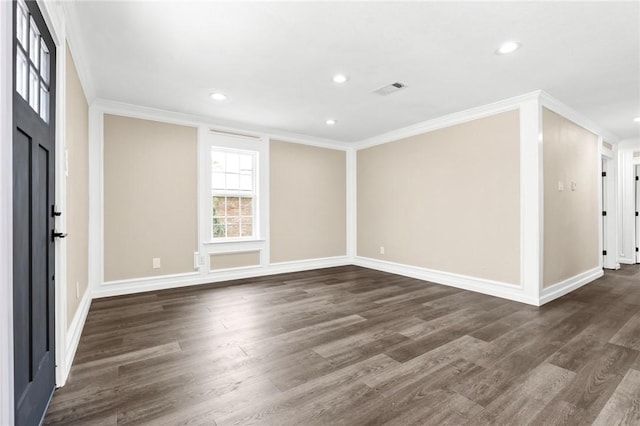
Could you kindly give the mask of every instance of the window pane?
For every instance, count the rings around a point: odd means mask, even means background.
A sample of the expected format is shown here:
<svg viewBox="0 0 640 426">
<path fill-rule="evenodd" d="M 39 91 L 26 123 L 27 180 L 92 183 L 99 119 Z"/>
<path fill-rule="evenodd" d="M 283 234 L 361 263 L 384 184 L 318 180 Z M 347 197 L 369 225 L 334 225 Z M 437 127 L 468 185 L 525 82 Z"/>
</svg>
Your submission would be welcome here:
<svg viewBox="0 0 640 426">
<path fill-rule="evenodd" d="M 47 89 L 42 82 L 40 92 L 40 115 L 42 119 L 47 123 L 49 119 L 49 93 Z"/>
<path fill-rule="evenodd" d="M 226 236 L 225 225 L 225 218 L 213 218 L 212 227 L 212 237 L 215 238 L 223 238 Z"/>
<path fill-rule="evenodd" d="M 225 189 L 225 173 L 214 172 L 212 175 L 212 188 L 215 189 Z"/>
<path fill-rule="evenodd" d="M 40 74 L 45 83 L 49 84 L 49 52 L 43 39 L 41 39 L 41 63 Z"/>
<path fill-rule="evenodd" d="M 31 60 L 37 69 L 39 66 L 39 61 L 38 61 L 40 49 L 40 35 L 35 23 L 32 17 L 30 20 L 30 26 L 29 31 L 30 35 L 29 46 L 29 55 Z"/>
<path fill-rule="evenodd" d="M 212 212 L 213 216 L 225 216 L 226 206 L 225 208 L 226 202 L 225 204 L 226 197 L 213 196 L 213 210 Z"/>
<path fill-rule="evenodd" d="M 226 189 L 231 190 L 238 190 L 239 188 L 239 176 L 238 174 L 234 174 L 228 173 L 226 176 Z"/>
<path fill-rule="evenodd" d="M 252 189 L 252 176 L 250 175 L 240 175 L 240 189 L 242 190 L 251 191 Z"/>
<path fill-rule="evenodd" d="M 226 171 L 229 173 L 239 173 L 239 155 L 237 154 L 229 154 L 229 152 L 226 156 Z"/>
<path fill-rule="evenodd" d="M 26 51 L 27 49 L 27 38 L 28 18 L 27 7 L 22 1 L 18 1 L 16 9 L 16 36 L 19 42 Z"/>
<path fill-rule="evenodd" d="M 228 197 L 227 200 L 227 208 L 226 212 L 227 216 L 239 216 L 240 214 L 240 198 L 236 197 Z"/>
<path fill-rule="evenodd" d="M 215 172 L 224 172 L 225 168 L 225 154 L 221 152 L 212 151 L 211 156 L 212 154 L 212 170 Z"/>
<path fill-rule="evenodd" d="M 39 77 L 36 70 L 32 67 L 30 68 L 29 85 L 29 103 L 33 110 L 37 112 L 38 110 L 38 105 L 39 83 Z"/>
<path fill-rule="evenodd" d="M 17 50 L 16 63 L 16 89 L 19 94 L 27 101 L 27 89 L 28 73 L 27 60 L 22 50 L 18 48 Z"/>
<path fill-rule="evenodd" d="M 233 238 L 234 237 L 240 237 L 240 218 L 238 217 L 231 217 L 227 218 L 227 237 Z"/>
<path fill-rule="evenodd" d="M 253 157 L 249 155 L 240 155 L 240 170 L 243 171 L 251 172 L 253 168 Z"/>
<path fill-rule="evenodd" d="M 241 223 L 241 236 L 245 237 L 252 236 L 253 236 L 253 232 L 252 219 L 251 217 L 243 217 Z"/>
<path fill-rule="evenodd" d="M 243 216 L 251 216 L 253 215 L 252 211 L 253 209 L 252 202 L 252 198 L 247 197 L 243 197 L 239 200 L 241 200 L 241 204 L 240 213 Z"/>
</svg>

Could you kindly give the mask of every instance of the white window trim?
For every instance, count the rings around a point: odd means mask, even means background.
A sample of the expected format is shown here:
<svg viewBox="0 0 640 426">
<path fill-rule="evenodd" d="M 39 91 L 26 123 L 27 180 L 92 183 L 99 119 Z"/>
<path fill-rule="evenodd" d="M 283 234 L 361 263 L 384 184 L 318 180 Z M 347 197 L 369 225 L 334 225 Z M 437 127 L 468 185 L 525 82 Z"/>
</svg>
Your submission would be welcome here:
<svg viewBox="0 0 640 426">
<path fill-rule="evenodd" d="M 262 250 L 261 262 L 264 266 L 269 264 L 269 247 L 267 243 L 269 239 L 269 147 L 270 139 L 266 136 L 247 136 L 213 131 L 207 126 L 200 126 L 198 134 L 198 158 L 199 228 L 200 252 L 203 256 L 205 264 L 203 270 L 208 271 L 209 254 L 241 248 L 247 250 Z M 250 237 L 212 239 L 211 210 L 211 151 L 214 147 L 224 150 L 257 152 L 254 176 L 255 212 L 254 235 Z"/>
</svg>

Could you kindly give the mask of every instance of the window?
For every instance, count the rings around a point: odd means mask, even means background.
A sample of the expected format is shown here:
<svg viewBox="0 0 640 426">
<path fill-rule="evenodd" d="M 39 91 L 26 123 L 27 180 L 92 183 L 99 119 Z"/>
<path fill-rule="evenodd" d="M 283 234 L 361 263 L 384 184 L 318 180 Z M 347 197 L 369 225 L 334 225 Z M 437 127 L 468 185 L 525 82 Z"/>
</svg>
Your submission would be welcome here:
<svg viewBox="0 0 640 426">
<path fill-rule="evenodd" d="M 269 138 L 265 136 L 244 134 L 216 130 L 203 126 L 199 128 L 198 143 L 199 168 L 198 175 L 199 209 L 198 222 L 200 246 L 199 250 L 204 253 L 229 250 L 266 249 L 266 239 L 269 234 Z"/>
<path fill-rule="evenodd" d="M 254 151 L 239 150 L 216 147 L 214 145 L 211 149 L 211 240 L 216 241 L 224 239 L 247 239 L 256 237 L 256 174 L 258 153 Z"/>
<path fill-rule="evenodd" d="M 49 122 L 50 82 L 50 54 L 44 40 L 38 30 L 35 22 L 23 0 L 18 0 L 16 7 L 16 18 L 15 35 L 18 42 L 16 46 L 16 90 L 31 107 L 45 122 Z"/>
</svg>

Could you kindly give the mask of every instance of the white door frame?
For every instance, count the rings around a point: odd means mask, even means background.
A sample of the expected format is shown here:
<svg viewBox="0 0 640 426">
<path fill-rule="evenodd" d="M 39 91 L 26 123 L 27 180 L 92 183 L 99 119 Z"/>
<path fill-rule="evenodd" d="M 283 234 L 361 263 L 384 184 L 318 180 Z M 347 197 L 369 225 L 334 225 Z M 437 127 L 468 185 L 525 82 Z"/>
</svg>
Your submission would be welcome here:
<svg viewBox="0 0 640 426">
<path fill-rule="evenodd" d="M 66 219 L 67 215 L 66 202 L 66 85 L 66 30 L 64 13 L 61 4 L 39 0 L 38 4 L 56 47 L 56 128 L 55 132 L 56 148 L 55 202 L 57 210 L 62 212 L 61 216 L 56 218 L 56 231 L 67 233 Z M 56 364 L 56 387 L 64 386 L 68 373 L 67 358 L 67 239 L 57 239 L 56 245 L 55 276 L 55 294 Z"/>
<path fill-rule="evenodd" d="M 602 244 L 602 250 L 607 250 L 607 255 L 603 257 L 603 268 L 608 269 L 620 269 L 617 257 L 617 224 L 616 183 L 617 179 L 615 154 L 612 150 L 603 149 L 601 158 L 603 163 L 603 171 L 607 174 L 604 180 L 604 186 L 601 195 L 602 210 L 607 212 L 606 220 L 602 221 L 606 227 L 602 229 L 601 238 L 604 237 Z"/>
<path fill-rule="evenodd" d="M 12 59 L 13 27 L 13 2 L 0 1 L 0 66 L 2 70 L 0 81 L 0 140 L 4 142 L 0 144 L 0 425 L 10 425 L 14 423 L 13 349 L 13 281 L 12 267 L 13 261 L 12 253 L 13 243 L 12 170 L 12 137 L 13 133 L 12 106 L 13 100 L 12 75 L 13 63 Z"/>
<path fill-rule="evenodd" d="M 634 157 L 633 163 L 635 167 L 634 180 L 635 178 L 635 215 L 636 213 L 635 222 L 635 235 L 636 263 L 640 263 L 640 252 L 638 248 L 640 245 L 640 218 L 639 214 L 640 210 L 640 180 L 638 180 L 640 173 L 640 157 Z"/>
<path fill-rule="evenodd" d="M 10 425 L 14 423 L 13 317 L 13 229 L 12 182 L 13 170 L 12 143 L 1 143 L 0 148 L 0 351 L 0 425 Z M 66 202 L 66 183 L 64 166 L 65 138 L 65 63 L 66 51 L 64 17 L 60 4 L 55 5 L 38 0 L 38 4 L 51 34 L 57 50 L 56 77 L 57 96 L 56 103 L 56 205 L 64 209 Z M 13 141 L 13 118 L 12 114 L 13 96 L 13 2 L 0 1 L 0 66 L 3 70 L 0 82 L 0 141 Z M 63 385 L 67 370 L 65 364 L 66 340 L 66 262 L 66 241 L 58 239 L 56 247 L 55 283 L 56 299 L 56 385 Z M 55 224 L 58 230 L 66 230 L 66 220 L 60 217 Z"/>
</svg>

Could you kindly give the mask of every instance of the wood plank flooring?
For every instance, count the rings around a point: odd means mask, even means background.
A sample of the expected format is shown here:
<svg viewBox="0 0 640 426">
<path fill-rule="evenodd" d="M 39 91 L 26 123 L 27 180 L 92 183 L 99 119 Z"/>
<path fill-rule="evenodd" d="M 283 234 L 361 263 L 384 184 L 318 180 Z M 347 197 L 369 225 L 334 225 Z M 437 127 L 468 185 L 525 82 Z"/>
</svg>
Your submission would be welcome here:
<svg viewBox="0 0 640 426">
<path fill-rule="evenodd" d="M 468 425 L 640 424 L 640 265 L 605 272 L 604 278 L 540 308 L 412 279 L 351 266 L 231 282 L 226 286 L 202 286 L 96 300 L 92 304 L 67 385 L 56 390 L 44 424 L 75 425 L 234 425 L 378 425 Z"/>
</svg>

